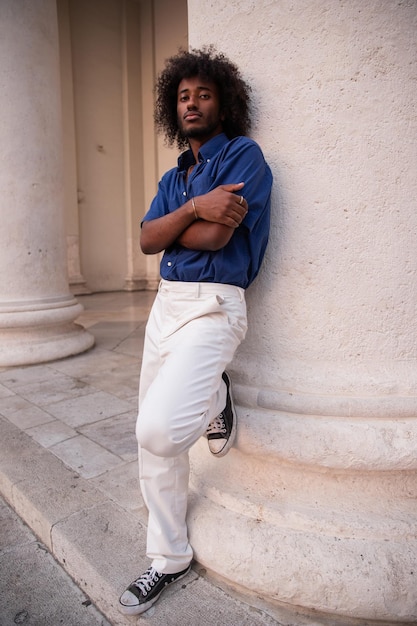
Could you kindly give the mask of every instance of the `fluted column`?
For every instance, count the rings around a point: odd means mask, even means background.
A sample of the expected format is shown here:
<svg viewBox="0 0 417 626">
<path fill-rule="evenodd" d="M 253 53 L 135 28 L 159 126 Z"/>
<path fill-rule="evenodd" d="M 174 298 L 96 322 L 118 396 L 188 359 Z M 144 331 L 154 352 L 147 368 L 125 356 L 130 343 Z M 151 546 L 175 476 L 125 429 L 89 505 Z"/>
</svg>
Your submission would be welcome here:
<svg viewBox="0 0 417 626">
<path fill-rule="evenodd" d="M 0 4 L 0 142 L 2 153 L 2 166 L 0 170 L 0 211 L 1 215 L 0 246 L 0 366 L 18 365 L 47 361 L 83 351 L 93 345 L 93 337 L 73 322 L 83 309 L 69 292 L 66 263 L 66 245 L 63 224 L 63 180 L 58 38 L 56 4 L 54 0 L 3 0 Z"/>
<path fill-rule="evenodd" d="M 240 422 L 237 446 L 223 461 L 211 459 L 203 440 L 192 452 L 192 505 L 190 513 L 191 537 L 197 560 L 238 587 L 251 591 L 293 624 L 348 624 L 352 618 L 398 624 L 417 623 L 416 558 L 417 469 L 417 286 L 416 239 L 417 230 L 416 123 L 415 116 L 417 65 L 415 50 L 417 11 L 414 3 L 369 5 L 356 0 L 346 3 L 312 0 L 299 11 L 293 2 L 221 2 L 215 17 L 202 0 L 189 1 L 191 45 L 198 47 L 208 31 L 216 46 L 237 61 L 252 85 L 255 105 L 255 131 L 275 174 L 271 239 L 263 272 L 248 293 L 250 330 L 231 367 Z"/>
</svg>

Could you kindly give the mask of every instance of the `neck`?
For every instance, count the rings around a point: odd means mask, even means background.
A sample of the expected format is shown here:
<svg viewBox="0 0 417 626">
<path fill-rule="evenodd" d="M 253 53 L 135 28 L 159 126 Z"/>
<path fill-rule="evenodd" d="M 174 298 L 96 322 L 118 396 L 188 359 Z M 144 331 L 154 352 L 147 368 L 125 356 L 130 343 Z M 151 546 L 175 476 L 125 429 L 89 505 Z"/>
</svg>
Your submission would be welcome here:
<svg viewBox="0 0 417 626">
<path fill-rule="evenodd" d="M 224 131 L 221 129 L 207 137 L 201 138 L 196 137 L 192 137 L 188 139 L 189 146 L 193 154 L 194 158 L 197 163 L 198 159 L 198 154 L 202 146 L 210 140 L 215 136 L 222 133 Z"/>
<path fill-rule="evenodd" d="M 201 141 L 197 139 L 189 139 L 189 146 L 193 154 L 195 162 L 199 161 L 198 160 L 198 154 L 200 150 L 200 148 L 207 142 L 205 141 Z"/>
</svg>

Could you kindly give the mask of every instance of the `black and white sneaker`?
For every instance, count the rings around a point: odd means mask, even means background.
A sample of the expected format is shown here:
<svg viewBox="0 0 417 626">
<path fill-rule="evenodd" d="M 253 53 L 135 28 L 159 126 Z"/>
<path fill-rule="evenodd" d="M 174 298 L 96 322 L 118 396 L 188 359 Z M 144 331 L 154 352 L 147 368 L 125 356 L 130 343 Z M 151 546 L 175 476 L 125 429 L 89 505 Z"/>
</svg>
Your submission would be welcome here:
<svg viewBox="0 0 417 626">
<path fill-rule="evenodd" d="M 227 388 L 226 405 L 223 411 L 209 425 L 207 429 L 206 434 L 210 451 L 215 457 L 222 457 L 227 453 L 233 444 L 236 434 L 236 426 L 237 420 L 232 398 L 231 393 L 231 381 L 227 372 L 223 372 L 222 376 Z"/>
<path fill-rule="evenodd" d="M 190 564 L 185 570 L 172 574 L 166 574 L 157 572 L 152 566 L 148 570 L 131 584 L 119 599 L 120 611 L 127 615 L 135 615 L 143 613 L 151 607 L 158 599 L 167 586 L 185 576 L 192 569 Z"/>
</svg>

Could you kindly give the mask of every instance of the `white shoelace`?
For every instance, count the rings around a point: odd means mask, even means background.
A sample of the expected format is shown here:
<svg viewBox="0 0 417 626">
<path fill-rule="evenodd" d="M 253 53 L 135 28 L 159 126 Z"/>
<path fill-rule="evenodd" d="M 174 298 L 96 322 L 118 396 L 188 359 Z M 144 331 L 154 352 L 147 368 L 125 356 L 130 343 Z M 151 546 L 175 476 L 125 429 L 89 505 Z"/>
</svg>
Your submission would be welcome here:
<svg viewBox="0 0 417 626">
<path fill-rule="evenodd" d="M 135 581 L 134 581 L 133 585 L 137 587 L 141 592 L 145 597 L 153 586 L 158 582 L 162 575 L 158 572 L 151 566 L 146 572 Z"/>
<path fill-rule="evenodd" d="M 226 433 L 225 423 L 224 420 L 222 412 L 221 414 L 214 419 L 209 425 L 206 432 L 207 435 L 222 433 Z"/>
</svg>

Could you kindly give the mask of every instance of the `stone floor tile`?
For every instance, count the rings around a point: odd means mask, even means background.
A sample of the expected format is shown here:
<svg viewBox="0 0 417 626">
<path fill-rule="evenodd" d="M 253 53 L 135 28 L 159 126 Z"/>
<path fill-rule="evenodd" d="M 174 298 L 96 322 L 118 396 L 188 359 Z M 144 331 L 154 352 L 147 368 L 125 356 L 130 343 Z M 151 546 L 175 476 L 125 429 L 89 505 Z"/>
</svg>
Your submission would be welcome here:
<svg viewBox="0 0 417 626">
<path fill-rule="evenodd" d="M 101 332 L 94 332 L 94 328 L 88 328 L 89 332 L 94 335 L 95 339 L 95 344 L 98 349 L 104 350 L 111 351 L 115 350 L 120 343 L 120 337 L 111 333 Z"/>
<path fill-rule="evenodd" d="M 21 515 L 46 545 L 51 549 L 51 528 L 59 521 L 65 519 L 75 513 L 107 499 L 103 492 L 93 486 L 77 472 L 50 451 L 44 448 L 7 420 L 3 419 L 0 423 L 0 491 L 12 504 L 17 513 Z"/>
<path fill-rule="evenodd" d="M 138 513 L 140 511 L 140 518 L 145 524 L 147 517 L 147 511 L 139 487 L 139 479 L 138 464 L 136 460 L 132 462 L 116 467 L 104 473 L 97 477 L 90 479 L 89 483 L 98 489 L 104 494 L 121 506 L 123 509 Z"/>
<path fill-rule="evenodd" d="M 3 385 L 0 384 L 0 399 L 3 398 L 14 395 L 14 392 L 8 388 Z"/>
<path fill-rule="evenodd" d="M 26 432 L 29 435 L 43 447 L 47 448 L 67 439 L 77 436 L 77 432 L 59 420 L 54 420 L 54 421 L 27 429 Z"/>
<path fill-rule="evenodd" d="M 130 364 L 124 365 L 122 364 L 116 368 L 112 368 L 106 372 L 102 371 L 96 372 L 93 371 L 84 377 L 84 381 L 91 385 L 97 389 L 104 391 L 122 399 L 132 398 L 138 395 L 139 383 L 139 362 L 133 366 Z"/>
<path fill-rule="evenodd" d="M 101 420 L 120 414 L 125 413 L 133 408 L 129 403 L 105 392 L 99 391 L 99 392 L 62 401 L 49 406 L 48 411 L 54 416 L 74 428 Z"/>
<path fill-rule="evenodd" d="M 55 455 L 84 478 L 88 479 L 101 474 L 123 463 L 121 459 L 81 434 L 75 437 L 59 443 L 49 448 Z"/>
<path fill-rule="evenodd" d="M 122 332 L 116 329 L 102 328 L 98 329 L 96 325 L 89 328 L 89 332 L 94 335 L 96 347 L 99 349 L 108 350 L 116 350 L 119 352 L 124 353 L 123 345 L 129 345 L 134 346 L 134 350 L 132 349 L 127 353 L 136 358 L 142 353 L 143 343 L 143 337 L 142 333 L 137 334 L 131 331 L 127 332 Z"/>
<path fill-rule="evenodd" d="M 101 371 L 106 371 L 130 364 L 133 367 L 138 367 L 138 359 L 133 357 L 120 354 L 106 350 L 101 350 L 96 346 L 89 351 L 83 354 L 57 361 L 51 365 L 57 372 L 61 372 L 82 380 L 92 372 L 97 373 Z"/>
<path fill-rule="evenodd" d="M 127 461 L 132 461 L 137 458 L 137 442 L 135 434 L 135 427 L 137 415 L 135 411 L 130 412 L 103 420 L 89 425 L 77 428 L 79 432 L 108 450 Z"/>
<path fill-rule="evenodd" d="M 136 316 L 140 313 L 146 317 L 150 307 L 155 297 L 156 291 L 140 291 L 120 294 L 116 292 L 110 292 L 98 294 L 82 295 L 78 297 L 79 302 L 87 309 L 80 316 L 78 321 L 82 320 L 86 314 L 96 311 L 117 313 L 124 312 L 130 312 Z"/>
<path fill-rule="evenodd" d="M 134 334 L 119 343 L 114 350 L 116 352 L 134 356 L 137 356 L 138 358 L 142 358 L 144 338 L 143 334 Z"/>
<path fill-rule="evenodd" d="M 53 421 L 55 419 L 51 415 L 42 409 L 34 405 L 28 405 L 30 406 L 9 414 L 7 417 L 9 421 L 18 427 L 22 430 L 26 430 L 26 429 Z"/>
<path fill-rule="evenodd" d="M 136 391 L 136 393 L 130 396 L 126 395 L 126 397 L 124 398 L 130 405 L 132 410 L 136 411 L 136 415 L 138 412 L 138 394 Z"/>
<path fill-rule="evenodd" d="M 97 391 L 88 385 L 83 381 L 64 375 L 51 377 L 52 379 L 44 381 L 40 381 L 33 383 L 21 385 L 14 387 L 15 392 L 27 400 L 39 406 L 44 406 L 74 397 L 78 397 L 84 395 Z"/>
<path fill-rule="evenodd" d="M 31 366 L 10 368 L 0 373 L 0 383 L 9 388 L 12 389 L 16 386 L 18 386 L 35 382 L 50 380 L 51 378 L 59 375 L 54 369 L 44 365 L 35 365 Z"/>
<path fill-rule="evenodd" d="M 6 417 L 18 411 L 23 410 L 27 408 L 31 408 L 33 405 L 28 401 L 13 393 L 12 395 L 0 399 L 0 413 Z"/>
</svg>

